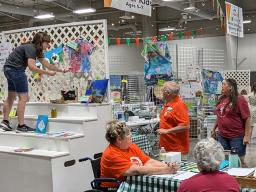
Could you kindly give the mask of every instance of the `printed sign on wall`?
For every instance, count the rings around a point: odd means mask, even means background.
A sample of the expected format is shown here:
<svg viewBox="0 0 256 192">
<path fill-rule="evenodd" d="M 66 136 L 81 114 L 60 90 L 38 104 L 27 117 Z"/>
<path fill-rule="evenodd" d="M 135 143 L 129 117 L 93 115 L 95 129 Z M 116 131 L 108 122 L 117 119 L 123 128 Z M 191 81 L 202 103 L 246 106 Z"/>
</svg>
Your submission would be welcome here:
<svg viewBox="0 0 256 192">
<path fill-rule="evenodd" d="M 152 1 L 150 0 L 104 0 L 104 7 L 112 7 L 121 10 L 129 12 L 131 12 L 144 15 L 151 16 L 151 5 Z"/>
<path fill-rule="evenodd" d="M 232 4 L 228 2 L 226 2 L 226 16 L 227 30 L 227 34 L 234 35 L 232 36 L 244 37 L 243 26 L 243 13 L 242 8 L 239 7 Z"/>
</svg>

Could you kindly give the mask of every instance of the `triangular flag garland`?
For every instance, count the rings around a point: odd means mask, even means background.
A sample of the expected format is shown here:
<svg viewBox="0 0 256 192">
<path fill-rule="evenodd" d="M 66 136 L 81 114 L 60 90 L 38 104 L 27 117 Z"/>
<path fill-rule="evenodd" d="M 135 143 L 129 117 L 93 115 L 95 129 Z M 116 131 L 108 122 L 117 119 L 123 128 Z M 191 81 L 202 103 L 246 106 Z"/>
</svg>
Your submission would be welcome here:
<svg viewBox="0 0 256 192">
<path fill-rule="evenodd" d="M 181 32 L 183 31 L 175 32 L 176 33 L 173 32 L 163 35 L 149 37 L 145 37 L 125 38 L 126 37 L 120 38 L 121 37 L 116 38 L 112 37 L 108 37 L 108 42 L 109 44 L 113 44 L 115 43 L 118 45 L 123 44 L 127 44 L 129 47 L 131 43 L 135 43 L 138 46 L 144 43 L 149 43 L 150 41 L 155 43 L 158 41 L 172 41 L 174 38 L 179 40 L 186 39 L 194 38 L 205 33 L 205 30 L 210 29 L 213 27 L 203 28 L 202 27 L 198 29 L 192 29 L 191 31 L 187 31 Z M 221 20 L 222 22 L 220 28 L 221 29 L 220 31 L 224 33 L 225 33 L 225 17 L 222 17 Z M 214 28 L 217 30 L 215 31 L 219 31 L 219 27 L 214 26 Z"/>
<path fill-rule="evenodd" d="M 219 17 L 221 24 L 221 28 L 224 24 L 225 27 L 225 15 L 223 11 L 220 2 L 219 4 L 219 0 L 216 0 L 216 6 L 217 4 L 216 8 L 217 14 L 216 12 L 218 19 Z M 213 0 L 213 9 L 215 9 L 215 0 Z"/>
<path fill-rule="evenodd" d="M 126 44 L 129 46 L 131 42 L 131 39 L 130 38 L 126 38 Z"/>
<path fill-rule="evenodd" d="M 125 41 L 128 46 L 132 43 L 132 41 L 137 45 L 139 46 L 141 41 L 144 43 L 149 43 L 147 42 L 151 41 L 155 43 L 158 41 L 165 41 L 169 40 L 169 41 L 173 40 L 174 35 L 177 35 L 177 39 L 181 40 L 182 39 L 185 37 L 187 39 L 192 38 L 190 37 L 194 38 L 198 35 L 199 35 L 203 34 L 205 29 L 201 27 L 202 28 L 197 29 L 193 29 L 190 31 L 182 32 L 180 31 L 175 34 L 173 32 L 168 34 L 164 35 L 149 37 L 137 38 L 139 37 L 133 38 L 119 38 L 121 37 L 115 38 L 109 37 L 108 39 L 108 43 L 111 44 L 112 40 L 111 42 L 112 39 L 116 41 L 117 46 L 118 45 L 122 44 L 122 40 L 126 40 Z M 212 0 L 213 11 L 215 8 L 215 2 L 216 4 L 216 8 L 217 16 L 220 20 L 221 24 L 220 26 L 221 32 L 225 33 L 225 16 L 223 11 L 219 2 L 219 0 Z M 217 32 L 219 29 L 217 26 L 216 28 Z"/>
</svg>

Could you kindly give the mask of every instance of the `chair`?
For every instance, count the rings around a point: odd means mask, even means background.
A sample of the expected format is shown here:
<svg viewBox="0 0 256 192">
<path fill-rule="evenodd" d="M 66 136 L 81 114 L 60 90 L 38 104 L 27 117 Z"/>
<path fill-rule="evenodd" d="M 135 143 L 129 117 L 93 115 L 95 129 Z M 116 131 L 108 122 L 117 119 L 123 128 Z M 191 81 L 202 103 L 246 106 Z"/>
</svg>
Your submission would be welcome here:
<svg viewBox="0 0 256 192">
<path fill-rule="evenodd" d="M 113 192 L 117 191 L 118 187 L 119 186 L 121 182 L 115 178 L 101 178 L 100 175 L 100 165 L 102 153 L 98 153 L 94 154 L 94 159 L 89 158 L 91 157 L 87 157 L 80 159 L 79 158 L 79 162 L 81 162 L 85 161 L 90 160 L 94 176 L 94 180 L 92 182 L 91 180 L 91 185 L 92 189 L 99 191 L 108 192 Z M 103 187 L 102 188 L 101 183 L 107 183 L 105 182 L 110 183 L 117 184 L 117 187 Z"/>
</svg>

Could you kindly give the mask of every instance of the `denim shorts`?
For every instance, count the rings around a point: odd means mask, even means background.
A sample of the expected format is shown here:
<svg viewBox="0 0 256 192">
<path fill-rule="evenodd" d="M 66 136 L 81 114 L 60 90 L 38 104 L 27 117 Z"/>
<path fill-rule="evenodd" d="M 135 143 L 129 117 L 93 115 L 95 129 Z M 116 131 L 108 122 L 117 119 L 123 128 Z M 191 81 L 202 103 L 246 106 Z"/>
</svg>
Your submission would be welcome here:
<svg viewBox="0 0 256 192">
<path fill-rule="evenodd" d="M 7 79 L 8 87 L 8 91 L 12 92 L 23 93 L 28 93 L 28 84 L 27 77 L 25 73 L 24 69 L 17 69 L 13 67 L 5 66 L 4 67 L 4 74 Z"/>
<path fill-rule="evenodd" d="M 223 146 L 224 150 L 231 150 L 231 148 L 236 148 L 238 151 L 238 156 L 245 156 L 246 152 L 246 145 L 243 144 L 243 137 L 230 138 L 226 138 L 222 136 L 219 134 L 217 134 L 217 139 L 219 143 Z"/>
</svg>

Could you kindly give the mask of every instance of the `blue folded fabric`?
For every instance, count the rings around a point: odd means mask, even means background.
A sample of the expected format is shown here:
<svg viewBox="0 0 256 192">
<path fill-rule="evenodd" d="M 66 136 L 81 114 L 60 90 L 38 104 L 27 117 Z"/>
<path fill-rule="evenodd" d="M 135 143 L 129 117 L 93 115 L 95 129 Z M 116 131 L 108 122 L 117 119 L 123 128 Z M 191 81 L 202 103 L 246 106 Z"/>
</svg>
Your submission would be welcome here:
<svg viewBox="0 0 256 192">
<path fill-rule="evenodd" d="M 228 166 L 229 166 L 229 161 L 227 160 L 223 160 L 220 165 L 220 170 L 222 170 Z"/>
</svg>

